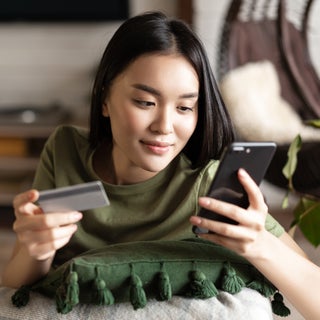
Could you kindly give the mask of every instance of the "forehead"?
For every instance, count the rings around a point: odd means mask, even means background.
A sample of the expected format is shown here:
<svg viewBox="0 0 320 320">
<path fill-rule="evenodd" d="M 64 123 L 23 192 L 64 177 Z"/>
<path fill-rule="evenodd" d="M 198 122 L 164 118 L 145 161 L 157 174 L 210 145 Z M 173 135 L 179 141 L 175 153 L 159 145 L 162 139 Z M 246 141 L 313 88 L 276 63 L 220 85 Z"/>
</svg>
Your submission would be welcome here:
<svg viewBox="0 0 320 320">
<path fill-rule="evenodd" d="M 197 73 L 191 63 L 183 56 L 179 54 L 161 54 L 154 53 L 150 54 L 146 54 L 139 57 L 130 64 L 122 73 L 118 79 L 124 81 L 128 84 L 137 83 L 147 84 L 156 88 L 161 87 L 172 87 L 176 89 L 185 90 L 198 91 L 199 87 L 199 81 Z"/>
</svg>

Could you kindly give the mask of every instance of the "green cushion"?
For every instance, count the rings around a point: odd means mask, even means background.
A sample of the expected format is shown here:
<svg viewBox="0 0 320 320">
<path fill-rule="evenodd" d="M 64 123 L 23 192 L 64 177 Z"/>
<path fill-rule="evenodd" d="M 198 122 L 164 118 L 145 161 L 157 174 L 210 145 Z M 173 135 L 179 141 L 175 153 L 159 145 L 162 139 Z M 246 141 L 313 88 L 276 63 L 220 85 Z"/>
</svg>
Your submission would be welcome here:
<svg viewBox="0 0 320 320">
<path fill-rule="evenodd" d="M 28 289 L 34 290 L 55 298 L 58 312 L 65 313 L 71 311 L 73 306 L 79 303 L 106 305 L 130 300 L 135 309 L 144 307 L 147 302 L 147 298 L 156 298 L 160 300 L 168 300 L 173 295 L 180 295 L 197 298 L 208 298 L 218 295 L 218 289 L 229 292 L 233 294 L 238 292 L 245 286 L 255 289 L 267 297 L 273 295 L 277 289 L 263 277 L 248 261 L 231 251 L 210 242 L 195 238 L 178 241 L 144 241 L 112 245 L 102 248 L 89 251 L 71 260 L 49 273 L 46 277 L 29 288 L 22 288 L 13 296 L 13 303 L 18 306 L 27 304 Z"/>
</svg>

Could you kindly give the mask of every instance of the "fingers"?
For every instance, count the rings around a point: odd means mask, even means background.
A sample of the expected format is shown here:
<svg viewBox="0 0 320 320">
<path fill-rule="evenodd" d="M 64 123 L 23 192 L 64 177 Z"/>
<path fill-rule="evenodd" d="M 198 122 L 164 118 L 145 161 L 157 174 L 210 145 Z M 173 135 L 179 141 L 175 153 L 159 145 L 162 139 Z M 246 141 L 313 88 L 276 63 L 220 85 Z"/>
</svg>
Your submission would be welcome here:
<svg viewBox="0 0 320 320">
<path fill-rule="evenodd" d="M 244 169 L 239 169 L 238 173 L 238 177 L 240 182 L 243 186 L 248 196 L 249 204 L 249 208 L 242 208 L 236 205 L 226 202 L 214 199 L 207 197 L 199 197 L 199 205 L 208 210 L 219 214 L 237 222 L 241 225 L 251 226 L 256 224 L 256 223 L 260 224 L 264 222 L 268 210 L 267 206 L 264 201 L 264 198 L 259 188 L 249 175 Z"/>
<path fill-rule="evenodd" d="M 264 226 L 265 218 L 268 211 L 266 204 L 265 204 L 263 196 L 259 188 L 249 175 L 244 169 L 239 169 L 238 176 L 240 181 L 248 195 L 249 204 L 249 208 L 242 208 L 236 205 L 207 197 L 199 197 L 199 205 L 208 210 L 219 214 L 237 222 L 237 226 L 226 223 L 198 217 L 192 217 L 190 220 L 192 224 L 202 228 L 207 229 L 214 233 L 222 235 L 226 237 L 235 238 L 246 237 L 241 228 L 243 226 L 247 227 L 246 233 L 250 232 L 250 228 L 257 231 L 261 230 Z"/>
<path fill-rule="evenodd" d="M 256 210 L 264 212 L 268 211 L 267 205 L 265 203 L 263 195 L 259 187 L 245 170 L 241 168 L 241 169 L 238 170 L 238 178 L 240 182 L 245 190 L 248 196 L 248 199 L 251 207 Z"/>
<path fill-rule="evenodd" d="M 37 206 L 33 204 L 34 202 L 38 200 L 39 194 L 40 193 L 36 190 L 32 189 L 33 190 L 27 190 L 29 191 L 17 195 L 14 199 L 13 201 L 13 205 L 16 217 L 18 217 L 21 215 L 25 215 L 38 214 L 42 213 L 42 210 Z"/>
<path fill-rule="evenodd" d="M 23 193 L 18 194 L 14 199 L 13 201 L 13 205 L 14 207 L 18 207 L 23 204 L 30 202 L 34 202 L 38 199 L 39 195 L 39 192 L 36 190 L 34 188 Z"/>
<path fill-rule="evenodd" d="M 190 217 L 191 224 L 200 228 L 209 230 L 212 233 L 202 234 L 198 236 L 219 244 L 244 256 L 254 256 L 258 254 L 263 242 L 264 237 L 267 232 L 265 229 L 265 220 L 268 209 L 264 201 L 264 198 L 259 188 L 245 170 L 241 169 L 238 172 L 238 177 L 248 196 L 249 204 L 249 208 L 242 208 L 236 205 L 207 197 L 199 198 L 199 205 L 208 210 L 216 213 L 238 222 L 237 225 L 204 218 L 197 216 Z"/>
<path fill-rule="evenodd" d="M 214 199 L 207 197 L 199 197 L 199 205 L 208 210 L 214 212 L 237 222 L 239 226 L 244 226 L 256 229 L 264 228 L 264 224 L 266 216 L 267 210 L 263 200 L 259 207 L 265 210 L 261 211 L 251 208 L 251 204 L 248 209 L 239 207 L 239 206 L 219 200 Z M 229 229 L 232 226 L 236 228 L 237 231 L 237 225 L 232 225 L 228 223 L 207 219 L 201 218 L 197 216 L 190 220 L 193 224 L 202 228 L 206 228 L 213 232 L 228 235 L 224 232 L 227 225 Z"/>
<path fill-rule="evenodd" d="M 200 228 L 209 230 L 212 233 L 222 235 L 233 238 L 237 232 L 238 229 L 234 229 L 235 225 L 228 223 L 220 221 L 208 219 L 198 216 L 194 216 L 190 218 L 191 224 Z M 239 223 L 244 223 L 243 218 L 239 212 L 236 212 L 238 207 L 224 203 L 224 202 L 213 199 L 207 198 L 200 198 L 198 203 L 206 209 L 222 215 L 231 219 Z"/>
<path fill-rule="evenodd" d="M 35 259 L 39 261 L 44 260 L 46 260 L 50 258 L 53 258 L 57 250 L 61 248 L 67 244 L 70 240 L 71 237 L 67 238 L 64 238 L 57 241 L 53 244 L 52 243 L 38 244 L 34 246 L 31 247 L 31 250 L 29 250 L 29 255 Z M 52 250 L 48 250 L 48 248 L 52 248 Z"/>
<path fill-rule="evenodd" d="M 250 219 L 250 223 L 236 225 L 224 222 L 202 218 L 194 216 L 190 218 L 191 224 L 196 226 L 200 228 L 210 230 L 211 234 L 221 236 L 230 239 L 246 239 L 248 240 L 254 238 L 254 233 L 258 232 L 264 229 L 264 225 L 261 221 L 257 220 L 254 222 Z"/>
<path fill-rule="evenodd" d="M 39 192 L 36 190 L 30 190 L 16 196 L 13 202 L 16 218 L 12 228 L 16 232 L 19 242 L 19 246 L 25 248 L 30 256 L 38 260 L 48 259 L 49 257 L 53 257 L 56 251 L 68 243 L 70 239 L 77 229 L 76 223 L 82 219 L 82 213 L 76 212 L 44 214 L 41 208 L 37 206 L 34 202 L 38 200 L 39 196 Z"/>
<path fill-rule="evenodd" d="M 248 224 L 248 222 L 252 219 L 248 219 L 248 217 L 247 210 L 236 205 L 219 200 L 214 199 L 206 197 L 200 197 L 199 200 L 199 205 L 206 209 L 210 211 L 212 211 L 237 222 L 240 224 Z"/>
<path fill-rule="evenodd" d="M 38 260 L 46 259 L 54 256 L 55 251 L 59 249 L 68 243 L 70 239 L 77 229 L 76 223 L 82 218 L 82 214 L 79 212 L 70 212 L 70 213 L 30 215 L 22 216 L 14 222 L 13 228 L 17 235 L 20 245 L 26 248 L 27 251 L 30 256 Z"/>
<path fill-rule="evenodd" d="M 55 252 L 59 249 L 67 244 L 72 236 L 77 230 L 77 225 L 68 225 L 68 226 L 51 229 L 38 231 L 28 232 L 22 233 L 19 237 L 19 241 L 24 244 L 30 256 L 38 260 L 44 260 L 50 257 L 54 256 Z"/>
<path fill-rule="evenodd" d="M 203 218 L 198 216 L 194 216 L 190 218 L 190 223 L 202 229 L 206 229 L 212 232 L 211 233 L 198 235 L 202 238 L 223 246 L 243 256 L 249 256 L 258 251 L 254 247 L 259 247 L 259 239 L 261 239 L 261 235 L 265 233 L 264 220 L 265 222 L 264 216 L 255 211 L 251 211 L 220 201 L 208 198 L 201 198 L 198 203 L 205 203 L 206 208 L 214 211 L 230 218 L 238 222 L 238 225 Z"/>
<path fill-rule="evenodd" d="M 77 230 L 77 226 L 75 225 L 69 225 L 67 226 L 48 229 L 44 229 L 37 231 L 33 231 L 25 232 L 18 237 L 20 241 L 25 243 L 29 242 L 40 243 L 53 242 L 60 239 L 67 237 L 69 237 Z"/>
<path fill-rule="evenodd" d="M 51 229 L 67 225 L 76 223 L 82 219 L 82 214 L 79 212 L 67 212 L 69 213 L 46 214 L 29 216 L 21 217 L 14 222 L 13 227 L 14 231 L 17 233 L 30 230 L 31 232 L 35 231 Z"/>
</svg>

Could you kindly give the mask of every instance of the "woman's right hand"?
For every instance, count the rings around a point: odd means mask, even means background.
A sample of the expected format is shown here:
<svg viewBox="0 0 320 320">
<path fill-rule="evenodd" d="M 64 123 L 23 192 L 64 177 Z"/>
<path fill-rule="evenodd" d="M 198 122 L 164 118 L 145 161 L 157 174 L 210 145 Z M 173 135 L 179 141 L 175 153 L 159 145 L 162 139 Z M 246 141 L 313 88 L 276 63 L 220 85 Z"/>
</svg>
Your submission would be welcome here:
<svg viewBox="0 0 320 320">
<path fill-rule="evenodd" d="M 54 257 L 56 250 L 66 245 L 77 229 L 76 223 L 82 218 L 82 213 L 75 211 L 76 212 L 56 213 L 44 214 L 41 208 L 35 204 L 39 196 L 39 192 L 36 190 L 29 190 L 29 191 L 19 194 L 15 197 L 13 203 L 16 220 L 13 225 L 13 229 L 17 235 L 19 247 L 24 246 L 31 258 L 39 261 L 46 260 Z"/>
</svg>

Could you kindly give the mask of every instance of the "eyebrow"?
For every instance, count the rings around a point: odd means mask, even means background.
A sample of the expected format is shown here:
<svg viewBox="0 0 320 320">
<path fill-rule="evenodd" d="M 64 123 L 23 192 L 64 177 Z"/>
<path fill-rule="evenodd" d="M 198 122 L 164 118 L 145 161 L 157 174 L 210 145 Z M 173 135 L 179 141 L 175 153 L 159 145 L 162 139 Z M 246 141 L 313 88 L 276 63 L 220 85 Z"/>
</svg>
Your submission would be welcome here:
<svg viewBox="0 0 320 320">
<path fill-rule="evenodd" d="M 138 84 L 133 84 L 132 87 L 136 88 L 136 89 L 144 91 L 152 94 L 157 96 L 161 96 L 161 92 L 158 90 L 152 87 L 142 84 L 136 83 Z M 190 92 L 192 93 L 188 93 L 180 95 L 179 98 L 186 98 L 184 99 L 193 98 L 198 98 L 199 95 L 198 92 Z"/>
</svg>

